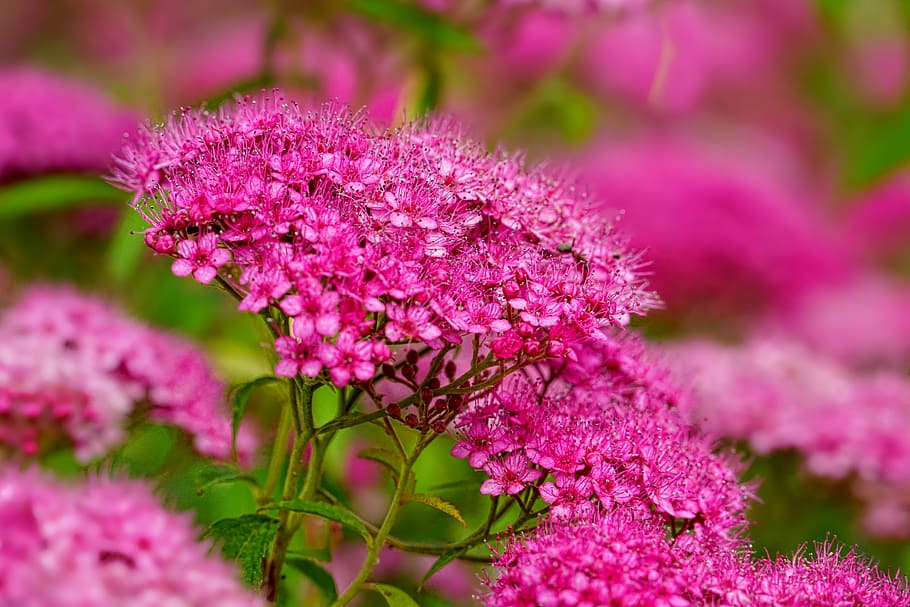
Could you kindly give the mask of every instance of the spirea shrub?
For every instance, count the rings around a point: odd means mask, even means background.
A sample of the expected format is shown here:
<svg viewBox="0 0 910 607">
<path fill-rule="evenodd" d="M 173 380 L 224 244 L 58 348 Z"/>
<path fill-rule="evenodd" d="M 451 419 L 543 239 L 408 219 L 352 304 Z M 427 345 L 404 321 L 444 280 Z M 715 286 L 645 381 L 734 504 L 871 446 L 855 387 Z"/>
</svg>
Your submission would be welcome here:
<svg viewBox="0 0 910 607">
<path fill-rule="evenodd" d="M 0 604 L 23 607 L 108 607 L 113 606 L 160 607 L 164 605 L 246 607 L 265 606 L 265 602 L 243 585 L 237 572 L 219 558 L 208 553 L 208 544 L 198 542 L 199 530 L 192 525 L 187 515 L 167 511 L 141 482 L 92 477 L 80 484 L 65 484 L 30 470 L 24 472 L 6 468 L 0 470 L 0 524 L 3 530 L 0 545 Z"/>
<path fill-rule="evenodd" d="M 0 445 L 27 456 L 40 455 L 63 445 L 72 446 L 79 461 L 87 462 L 106 453 L 125 439 L 127 421 L 144 419 L 178 426 L 190 436 L 198 453 L 221 459 L 231 459 L 231 423 L 225 408 L 225 387 L 200 349 L 184 339 L 146 326 L 124 315 L 103 300 L 80 293 L 68 286 L 35 285 L 22 292 L 11 306 L 0 313 Z M 238 435 L 238 450 L 245 457 L 250 456 L 255 442 L 247 428 Z"/>
<path fill-rule="evenodd" d="M 454 558 L 475 559 L 482 544 L 495 546 L 485 600 L 491 605 L 771 605 L 784 590 L 759 588 L 758 566 L 748 561 L 745 514 L 753 486 L 739 482 L 740 464 L 686 419 L 688 394 L 625 328 L 631 318 L 658 304 L 645 285 L 641 261 L 604 219 L 605 203 L 591 199 L 567 177 L 540 167 L 527 168 L 520 156 L 488 151 L 466 138 L 452 122 L 435 119 L 386 130 L 334 104 L 307 113 L 275 93 L 239 99 L 215 112 L 186 110 L 161 125 L 143 128 L 116 158 L 112 181 L 133 194 L 132 204 L 146 222 L 145 243 L 157 254 L 169 257 L 173 274 L 220 287 L 237 300 L 239 310 L 260 315 L 270 333 L 275 374 L 240 389 L 245 399 L 260 382 L 281 381 L 288 391 L 265 480 L 255 488 L 258 513 L 220 521 L 211 529 L 241 561 L 246 577 L 276 601 L 288 566 L 302 570 L 334 605 L 347 605 L 364 589 L 409 601 L 400 591 L 370 581 L 385 547 L 440 556 L 429 576 Z M 444 544 L 411 541 L 395 534 L 402 504 L 418 501 L 465 523 L 457 507 L 439 496 L 416 492 L 414 464 L 431 442 L 446 434 L 457 437 L 452 453 L 484 473 L 478 492 L 489 496 L 489 513 L 479 527 L 460 541 Z M 386 442 L 361 453 L 390 471 L 395 492 L 376 525 L 322 487 L 327 449 L 340 431 L 366 423 L 380 427 Z M 293 544 L 307 514 L 339 523 L 366 538 L 366 553 L 358 571 L 340 593 L 311 556 L 303 566 Z M 742 204 L 738 242 L 762 227 L 748 220 L 770 207 L 777 222 L 798 237 L 787 245 L 804 254 L 805 263 L 762 281 L 780 288 L 834 260 L 811 249 L 819 241 L 800 213 L 742 176 L 729 187 L 755 197 Z M 314 392 L 322 384 L 335 391 L 336 411 L 314 411 Z M 793 605 L 810 605 L 819 588 L 811 583 L 795 593 Z M 705 203 L 709 215 L 728 194 L 720 185 L 716 198 Z M 765 279 L 759 260 L 739 260 Z M 497 530 L 510 523 L 512 532 L 497 543 Z M 721 242 L 719 256 L 733 254 L 734 244 Z"/>
</svg>

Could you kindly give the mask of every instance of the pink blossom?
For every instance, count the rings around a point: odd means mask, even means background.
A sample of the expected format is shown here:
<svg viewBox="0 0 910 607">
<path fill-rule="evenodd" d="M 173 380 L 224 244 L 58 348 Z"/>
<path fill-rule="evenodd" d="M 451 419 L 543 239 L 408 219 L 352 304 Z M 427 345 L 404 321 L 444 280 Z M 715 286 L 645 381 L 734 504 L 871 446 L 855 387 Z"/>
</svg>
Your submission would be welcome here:
<svg viewBox="0 0 910 607">
<path fill-rule="evenodd" d="M 638 272 L 639 262 L 605 220 L 590 213 L 594 205 L 571 181 L 538 168 L 525 168 L 522 158 L 502 152 L 491 153 L 463 137 L 455 124 L 439 120 L 386 131 L 334 105 L 307 115 L 280 97 L 261 96 L 229 104 L 218 113 L 186 112 L 159 129 L 146 129 L 119 155 L 114 170 L 116 183 L 136 194 L 138 210 L 150 224 L 146 241 L 157 251 L 176 256 L 174 271 L 207 282 L 219 273 L 242 298 L 240 310 L 271 311 L 293 318 L 289 337 L 314 342 L 321 372 L 307 366 L 305 373 L 343 384 L 373 380 L 376 363 L 393 354 L 387 344 L 408 341 L 436 350 L 460 344 L 467 335 L 480 357 L 492 351 L 501 358 L 533 360 L 551 356 L 571 356 L 571 344 L 624 322 L 656 304 Z M 533 329 L 520 336 L 510 333 L 512 319 L 523 320 Z M 282 353 L 281 374 L 304 370 L 296 363 Z M 564 253 L 565 243 L 572 243 L 573 254 Z"/>
<path fill-rule="evenodd" d="M 28 288 L 0 319 L 0 442 L 31 455 L 55 447 L 60 439 L 72 445 L 78 459 L 84 462 L 100 456 L 123 440 L 128 420 L 141 402 L 152 420 L 177 425 L 193 438 L 196 449 L 203 454 L 224 459 L 231 458 L 231 422 L 223 408 L 225 388 L 198 347 L 179 337 L 154 330 L 128 318 L 102 300 L 83 295 L 67 287 L 41 285 Z M 246 428 L 238 436 L 238 451 L 246 458 L 252 453 L 254 439 Z"/>
<path fill-rule="evenodd" d="M 843 219 L 841 227 L 845 240 L 853 245 L 860 254 L 874 261 L 898 258 L 909 249 L 907 235 L 910 231 L 910 173 L 902 171 L 878 184 L 851 201 L 850 210 Z"/>
<path fill-rule="evenodd" d="M 484 469 L 491 477 L 481 485 L 480 491 L 482 494 L 495 495 L 507 494 L 512 495 L 520 492 L 530 483 L 538 479 L 541 475 L 540 470 L 531 468 L 529 460 L 521 452 L 513 452 L 501 460 L 490 460 L 484 465 Z"/>
<path fill-rule="evenodd" d="M 662 607 L 676 607 L 753 604 L 737 601 L 738 585 L 750 586 L 754 583 L 748 563 L 726 548 L 714 548 L 708 543 L 677 541 L 669 537 L 663 526 L 651 520 L 638 518 L 629 511 L 616 511 L 605 514 L 596 513 L 571 521 L 545 521 L 534 532 L 512 536 L 502 551 L 493 556 L 497 575 L 487 583 L 490 591 L 482 598 L 488 607 L 571 607 L 593 605 L 650 605 Z"/>
<path fill-rule="evenodd" d="M 177 245 L 178 258 L 172 263 L 172 272 L 177 276 L 186 276 L 192 274 L 196 280 L 203 284 L 207 284 L 215 278 L 218 268 L 226 264 L 230 259 L 230 254 L 227 250 L 218 247 L 218 240 L 214 234 L 205 234 L 197 240 L 181 240 Z"/>
<path fill-rule="evenodd" d="M 727 141 L 722 147 L 683 137 L 652 136 L 600 146 L 589 151 L 583 162 L 594 190 L 609 204 L 604 213 L 621 213 L 621 223 L 634 245 L 645 249 L 652 264 L 654 287 L 667 304 L 668 311 L 677 316 L 693 311 L 722 312 L 739 315 L 792 299 L 810 287 L 829 284 L 849 274 L 855 267 L 854 261 L 838 247 L 833 227 L 826 224 L 797 168 L 788 162 L 768 163 L 756 150 L 769 155 L 780 155 L 777 147 L 767 140 Z"/>
<path fill-rule="evenodd" d="M 747 440 L 756 452 L 764 453 L 793 448 L 805 458 L 806 467 L 814 474 L 832 479 L 849 479 L 857 497 L 863 502 L 890 501 L 893 509 L 899 502 L 910 513 L 910 505 L 905 498 L 910 482 L 910 383 L 901 373 L 885 372 L 864 373 L 855 371 L 796 342 L 767 338 L 755 339 L 739 346 L 694 341 L 667 346 L 665 352 L 680 380 L 691 386 L 692 395 L 684 401 L 690 417 L 713 435 Z"/>
<path fill-rule="evenodd" d="M 134 129 L 138 116 L 133 112 L 120 109 L 102 93 L 85 84 L 35 68 L 13 67 L 0 70 L 0 89 L 5 92 L 0 101 L 0 182 L 19 175 L 65 171 L 79 171 L 96 172 L 103 170 L 109 163 L 111 155 L 122 145 L 124 135 Z"/>
<path fill-rule="evenodd" d="M 712 440 L 694 430 L 674 406 L 683 397 L 668 379 L 668 373 L 654 364 L 636 339 L 614 337 L 597 342 L 588 342 L 578 349 L 578 362 L 554 361 L 538 381 L 512 377 L 486 396 L 475 399 L 455 421 L 459 439 L 452 453 L 459 457 L 469 457 L 472 467 L 481 468 L 491 477 L 481 486 L 481 492 L 495 494 L 518 492 L 527 487 L 535 487 L 555 518 L 586 516 L 598 508 L 623 509 L 668 519 L 722 543 L 736 544 L 745 521 L 744 513 L 752 490 L 736 481 L 739 464 L 728 455 L 714 453 Z"/>
<path fill-rule="evenodd" d="M 0 543 L 0 603 L 21 606 L 102 607 L 127 604 L 146 607 L 174 604 L 199 607 L 215 604 L 231 607 L 255 607 L 266 603 L 242 585 L 235 570 L 209 552 L 211 546 L 198 542 L 199 530 L 192 525 L 188 515 L 172 513 L 164 509 L 145 486 L 137 482 L 90 478 L 85 484 L 68 486 L 41 476 L 35 471 L 20 472 L 7 469 L 0 471 L 0 522 L 4 530 L 4 542 Z"/>
</svg>

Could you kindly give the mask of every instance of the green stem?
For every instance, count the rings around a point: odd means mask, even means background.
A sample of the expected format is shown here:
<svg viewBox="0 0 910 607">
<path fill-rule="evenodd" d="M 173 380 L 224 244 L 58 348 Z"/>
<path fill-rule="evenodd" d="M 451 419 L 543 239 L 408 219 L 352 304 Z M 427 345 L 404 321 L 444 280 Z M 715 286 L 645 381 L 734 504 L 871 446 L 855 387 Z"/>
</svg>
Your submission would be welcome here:
<svg viewBox="0 0 910 607">
<path fill-rule="evenodd" d="M 286 452 L 288 440 L 290 435 L 292 415 L 290 407 L 286 406 L 282 408 L 279 422 L 279 426 L 273 446 L 272 454 L 270 460 L 266 480 L 258 500 L 260 505 L 266 503 L 271 499 L 277 485 L 279 476 L 284 462 L 284 456 Z"/>
<path fill-rule="evenodd" d="M 291 407 L 298 425 L 282 493 L 282 501 L 294 500 L 298 488 L 303 465 L 302 461 L 306 447 L 313 435 L 312 399 L 315 385 L 307 381 L 300 382 L 291 380 Z M 274 602 L 276 598 L 282 570 L 290 541 L 295 529 L 289 525 L 290 511 L 280 510 L 277 530 L 266 572 L 266 591 L 268 600 Z M 309 467 L 310 471 L 307 475 L 308 479 L 317 474 Z"/>
<path fill-rule="evenodd" d="M 395 522 L 406 491 L 409 484 L 411 473 L 414 463 L 422 450 L 429 442 L 423 435 L 411 455 L 404 459 L 400 467 L 398 481 L 396 488 L 384 520 L 370 543 L 368 553 L 358 574 L 343 593 L 335 602 L 332 607 L 343 607 L 352 601 L 361 589 L 361 585 L 366 582 L 378 562 L 379 553 L 385 544 Z"/>
</svg>

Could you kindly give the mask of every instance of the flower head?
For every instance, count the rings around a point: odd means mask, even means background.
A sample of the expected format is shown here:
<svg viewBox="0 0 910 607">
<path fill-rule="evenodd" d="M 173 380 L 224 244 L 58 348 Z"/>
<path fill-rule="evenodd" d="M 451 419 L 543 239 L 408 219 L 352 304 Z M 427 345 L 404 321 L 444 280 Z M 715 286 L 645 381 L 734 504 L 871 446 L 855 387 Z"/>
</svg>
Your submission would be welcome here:
<svg viewBox="0 0 910 607">
<path fill-rule="evenodd" d="M 477 336 L 478 347 L 503 359 L 535 358 L 558 351 L 647 309 L 654 301 L 642 287 L 635 259 L 606 224 L 591 217 L 587 198 L 568 180 L 538 168 L 526 169 L 520 157 L 489 152 L 463 137 L 448 121 L 411 124 L 397 130 L 380 130 L 360 116 L 332 106 L 306 114 L 281 98 L 265 96 L 236 102 L 217 113 L 189 112 L 158 129 L 147 129 L 122 152 L 115 169 L 115 182 L 136 194 L 137 208 L 150 224 L 145 239 L 158 252 L 176 257 L 172 271 L 207 283 L 218 275 L 242 297 L 239 309 L 259 312 L 269 307 L 291 318 L 291 334 L 279 337 L 280 372 L 319 375 L 339 385 L 370 380 L 387 357 L 385 344 L 423 344 L 435 350 L 459 345 L 464 336 Z M 521 323 L 529 328 L 517 339 L 511 330 Z M 301 341 L 301 348 L 288 347 L 287 337 Z M 320 371 L 300 360 L 322 362 Z"/>
<path fill-rule="evenodd" d="M 209 546 L 197 542 L 199 531 L 193 527 L 187 516 L 166 511 L 142 484 L 130 481 L 117 481 L 95 478 L 80 486 L 67 486 L 44 477 L 33 471 L 21 472 L 3 469 L 0 473 L 0 524 L 3 528 L 4 541 L 0 543 L 0 604 L 34 607 L 103 607 L 128 604 L 140 607 L 156 607 L 166 604 L 200 607 L 215 604 L 230 607 L 253 607 L 265 604 L 241 584 L 236 573 L 217 557 L 208 554 Z"/>
<path fill-rule="evenodd" d="M 33 68 L 18 67 L 0 70 L 0 90 L 5 91 L 0 101 L 0 181 L 19 175 L 63 171 L 101 171 L 109 164 L 111 155 L 121 146 L 124 134 L 133 129 L 137 118 L 135 113 L 119 109 L 99 92 L 81 83 Z"/>
<path fill-rule="evenodd" d="M 570 607 L 594 605 L 651 605 L 663 607 L 688 607 L 694 605 L 746 605 L 752 603 L 736 602 L 740 592 L 735 586 L 750 581 L 748 568 L 742 565 L 730 549 L 712 547 L 709 543 L 688 541 L 685 535 L 675 539 L 668 536 L 664 527 L 652 520 L 636 518 L 629 510 L 618 510 L 606 514 L 598 513 L 575 521 L 545 522 L 528 535 L 511 537 L 502 551 L 493 558 L 498 577 L 488 583 L 489 591 L 483 600 L 488 607 Z"/>
<path fill-rule="evenodd" d="M 154 330 L 130 319 L 99 299 L 85 296 L 68 287 L 42 285 L 29 288 L 0 318 L 0 443 L 27 454 L 34 454 L 54 446 L 58 438 L 71 443 L 79 459 L 85 461 L 101 455 L 122 440 L 127 418 L 142 406 L 151 420 L 176 425 L 192 436 L 196 449 L 203 454 L 224 459 L 231 457 L 231 424 L 222 409 L 225 388 L 200 350 L 182 338 Z M 253 437 L 244 430 L 239 437 L 238 450 L 246 456 L 251 452 Z"/>
<path fill-rule="evenodd" d="M 483 469 L 490 477 L 481 487 L 482 494 L 515 494 L 529 488 L 549 504 L 552 517 L 570 519 L 586 516 L 596 509 L 625 509 L 662 522 L 677 521 L 679 525 L 713 541 L 736 543 L 745 521 L 744 513 L 751 491 L 737 481 L 738 464 L 730 456 L 715 454 L 711 441 L 691 428 L 674 406 L 678 397 L 662 372 L 646 359 L 639 343 L 629 337 L 588 344 L 580 350 L 579 363 L 554 363 L 539 383 L 523 379 L 509 379 L 489 395 L 473 400 L 455 422 L 460 437 L 452 455 L 469 458 L 471 466 Z M 588 372 L 583 367 L 593 361 L 593 369 Z"/>
</svg>

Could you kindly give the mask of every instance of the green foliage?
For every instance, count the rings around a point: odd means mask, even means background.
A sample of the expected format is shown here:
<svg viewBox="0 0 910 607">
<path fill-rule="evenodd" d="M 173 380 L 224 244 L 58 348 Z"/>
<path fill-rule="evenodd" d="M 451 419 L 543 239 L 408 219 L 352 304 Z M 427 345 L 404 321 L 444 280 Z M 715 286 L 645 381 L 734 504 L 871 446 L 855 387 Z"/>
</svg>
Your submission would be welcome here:
<svg viewBox="0 0 910 607">
<path fill-rule="evenodd" d="M 484 47 L 471 31 L 450 22 L 445 18 L 424 9 L 414 3 L 397 0 L 348 0 L 346 5 L 349 10 L 367 19 L 388 24 L 404 32 L 412 34 L 433 47 L 452 51 L 473 52 L 480 52 Z"/>
<path fill-rule="evenodd" d="M 290 556 L 286 559 L 286 563 L 308 578 L 314 585 L 318 589 L 324 600 L 325 604 L 331 604 L 337 600 L 338 596 L 337 588 L 334 580 L 330 573 L 324 568 L 311 560 L 294 556 Z"/>
<path fill-rule="evenodd" d="M 122 282 L 130 278 L 133 274 L 146 249 L 143 237 L 139 234 L 147 225 L 140 215 L 134 212 L 124 212 L 115 230 L 107 251 L 106 267 L 111 277 L 118 282 Z"/>
<path fill-rule="evenodd" d="M 417 493 L 405 497 L 405 501 L 412 502 L 418 502 L 444 513 L 458 521 L 462 526 L 467 527 L 467 524 L 458 508 L 449 502 L 437 496 L 423 493 Z"/>
<path fill-rule="evenodd" d="M 411 596 L 404 591 L 389 584 L 369 583 L 361 585 L 363 588 L 377 592 L 384 597 L 389 607 L 419 607 L 418 603 L 415 602 Z"/>
<path fill-rule="evenodd" d="M 232 399 L 232 450 L 235 460 L 237 457 L 237 451 L 236 444 L 237 434 L 248 404 L 251 395 L 259 387 L 267 384 L 282 381 L 274 376 L 262 376 L 240 386 L 236 390 Z"/>
<path fill-rule="evenodd" d="M 125 194 L 97 177 L 73 175 L 50 175 L 11 184 L 0 189 L 0 219 L 14 217 L 44 211 L 54 211 L 70 208 L 96 204 L 100 202 L 123 201 Z"/>
<path fill-rule="evenodd" d="M 464 548 L 454 548 L 445 552 L 441 555 L 439 557 L 427 571 L 419 583 L 418 590 L 422 589 L 428 580 L 436 573 L 447 565 L 455 560 L 464 552 Z"/>
<path fill-rule="evenodd" d="M 204 535 L 208 537 L 212 537 L 221 542 L 221 551 L 225 558 L 238 561 L 245 582 L 255 587 L 260 587 L 264 579 L 264 568 L 279 525 L 278 519 L 260 514 L 248 514 L 235 518 L 222 519 L 212 524 Z"/>
<path fill-rule="evenodd" d="M 399 453 L 383 448 L 369 448 L 363 450 L 358 453 L 357 457 L 379 463 L 388 469 L 397 480 L 402 463 L 402 459 Z"/>
<path fill-rule="evenodd" d="M 229 466 L 215 465 L 203 466 L 197 473 L 196 480 L 198 485 L 196 491 L 197 495 L 201 496 L 209 489 L 214 486 L 232 482 L 245 482 L 254 486 L 258 486 L 256 479 L 249 475 L 241 472 L 235 468 Z"/>
<path fill-rule="evenodd" d="M 268 505 L 264 508 L 287 510 L 309 514 L 339 523 L 357 533 L 369 542 L 373 540 L 370 531 L 364 523 L 344 508 L 322 502 L 295 500 L 287 500 Z"/>
</svg>

